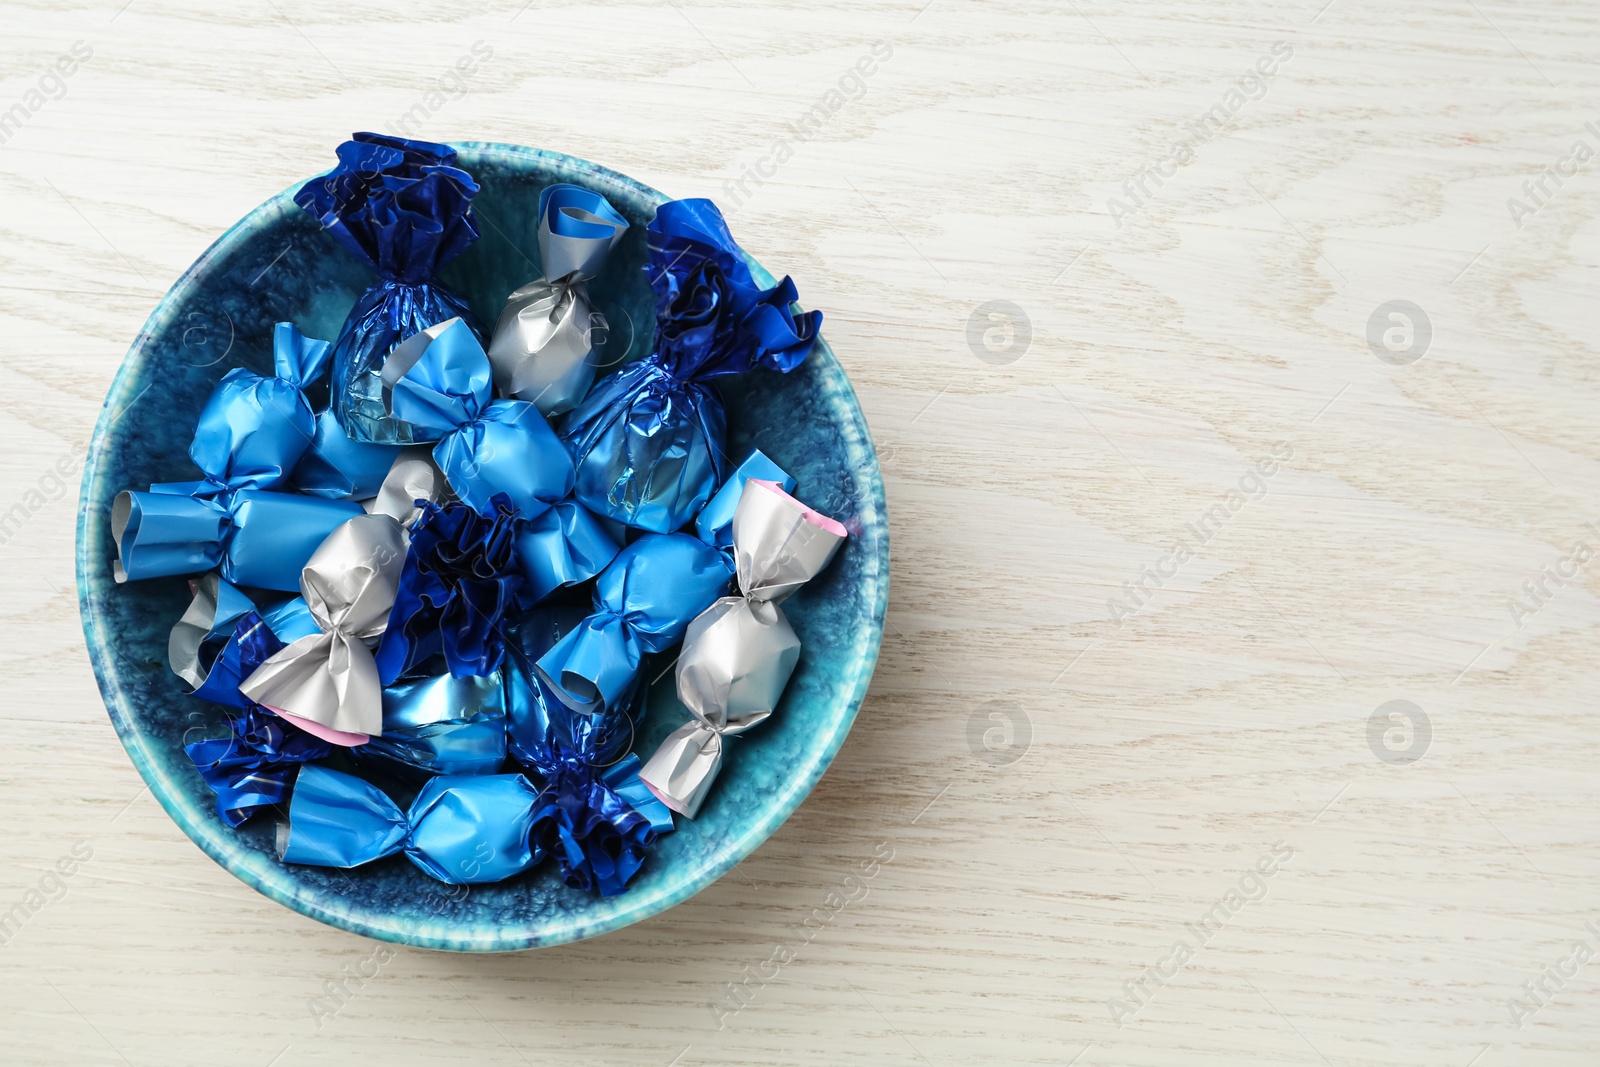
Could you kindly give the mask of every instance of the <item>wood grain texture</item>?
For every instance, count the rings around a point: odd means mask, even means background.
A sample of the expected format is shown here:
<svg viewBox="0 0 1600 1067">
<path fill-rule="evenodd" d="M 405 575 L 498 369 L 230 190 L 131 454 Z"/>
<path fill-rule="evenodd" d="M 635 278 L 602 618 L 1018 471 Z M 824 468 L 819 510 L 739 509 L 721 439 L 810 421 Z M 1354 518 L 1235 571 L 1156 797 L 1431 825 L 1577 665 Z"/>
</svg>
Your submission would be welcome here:
<svg viewBox="0 0 1600 1067">
<path fill-rule="evenodd" d="M 1527 594 L 1580 541 L 1600 549 L 1595 289 L 1600 277 L 1600 160 L 1576 165 L 1518 225 L 1506 203 L 1583 141 L 1600 151 L 1600 12 L 1580 2 L 1305 0 L 1259 4 L 1072 0 L 469 4 L 3 0 L 0 109 L 21 102 L 77 40 L 94 52 L 0 147 L 0 512 L 25 502 L 32 516 L 0 546 L 0 913 L 21 900 L 78 841 L 94 855 L 0 950 L 0 1058 L 12 1063 L 451 1064 L 1593 1064 L 1600 1045 L 1600 961 L 1531 998 L 1522 985 L 1600 941 L 1596 675 L 1600 561 Z M 854 381 L 882 452 L 893 524 L 894 582 L 885 646 L 869 699 L 843 752 L 811 799 L 741 870 L 669 913 L 589 944 L 472 959 L 404 950 L 320 1021 L 311 1005 L 374 947 L 267 902 L 199 854 L 144 791 L 106 719 L 84 653 L 71 583 L 76 457 L 121 357 L 160 294 L 220 231 L 266 197 L 326 166 L 339 139 L 410 115 L 416 135 L 543 145 L 599 161 L 677 196 L 717 196 L 758 258 L 793 274 Z M 760 185 L 734 185 L 880 40 L 893 54 Z M 1408 366 L 1379 361 L 1367 340 L 1368 318 L 1389 300 L 1411 300 L 1431 321 L 1431 345 Z M 1368 720 L 1392 699 L 1422 708 L 1432 734 L 1420 761 L 1380 760 Z M 1109 604 L 1217 506 L 1215 531 L 1125 618 Z M 996 353 L 969 343 L 969 317 L 992 299 L 1023 309 L 1032 339 Z M 794 931 L 863 860 L 892 851 L 868 890 L 807 941 Z M 733 1014 L 725 985 L 760 971 L 781 940 L 798 954 Z M 494 53 L 437 111 L 426 94 L 480 40 Z M 1280 41 L 1291 50 L 1255 100 L 1227 94 Z M 1217 927 L 1164 983 L 1155 968 L 1208 912 Z M 1130 215 L 1107 202 L 1152 166 L 1170 170 Z M 1185 127 L 1219 103 L 1234 114 L 1203 140 Z M 1236 505 L 1228 494 L 1277 448 L 1279 461 Z M 1293 855 L 1259 883 L 1246 875 L 1274 846 Z M 1165 164 L 1186 137 L 1193 160 Z"/>
</svg>

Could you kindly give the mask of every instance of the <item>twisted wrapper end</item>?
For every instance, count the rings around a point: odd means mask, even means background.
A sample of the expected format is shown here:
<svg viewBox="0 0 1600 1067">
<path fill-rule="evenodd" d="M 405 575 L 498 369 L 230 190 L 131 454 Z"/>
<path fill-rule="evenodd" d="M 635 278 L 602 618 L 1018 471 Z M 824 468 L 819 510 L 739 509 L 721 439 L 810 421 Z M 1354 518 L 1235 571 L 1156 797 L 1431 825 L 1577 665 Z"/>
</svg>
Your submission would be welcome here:
<svg viewBox="0 0 1600 1067">
<path fill-rule="evenodd" d="M 696 817 L 721 767 L 723 749 L 722 730 L 699 718 L 686 722 L 666 738 L 639 773 L 639 780 L 666 807 L 691 820 Z"/>
<path fill-rule="evenodd" d="M 233 632 L 235 621 L 256 608 L 250 599 L 213 571 L 193 583 L 193 598 L 189 607 L 169 633 L 168 658 L 170 669 L 197 691 L 205 685 L 209 671 L 202 654 L 206 642 L 220 637 L 225 638 Z"/>
<path fill-rule="evenodd" d="M 630 755 L 615 765 L 604 769 L 577 762 L 566 763 L 554 770 L 541 793 L 534 816 L 533 840 L 538 850 L 555 855 L 566 885 L 607 896 L 620 894 L 642 865 L 647 851 L 660 834 L 673 831 L 672 813 L 638 784 L 639 758 Z"/>
</svg>

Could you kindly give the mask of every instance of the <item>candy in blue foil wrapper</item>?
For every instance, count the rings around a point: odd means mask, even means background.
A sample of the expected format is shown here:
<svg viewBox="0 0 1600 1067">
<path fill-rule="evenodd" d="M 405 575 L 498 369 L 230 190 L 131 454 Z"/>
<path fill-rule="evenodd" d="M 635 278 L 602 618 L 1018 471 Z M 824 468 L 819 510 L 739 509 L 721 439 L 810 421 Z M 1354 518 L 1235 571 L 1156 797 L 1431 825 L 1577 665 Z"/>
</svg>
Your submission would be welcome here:
<svg viewBox="0 0 1600 1067">
<path fill-rule="evenodd" d="M 588 613 L 579 606 L 567 605 L 537 608 L 508 631 L 506 661 L 503 669 L 508 753 L 520 763 L 541 776 L 550 776 L 561 765 L 574 760 L 603 766 L 615 763 L 630 750 L 644 705 L 645 689 L 642 678 L 604 714 L 585 714 L 573 710 L 559 700 L 537 670 L 536 663 L 565 636 L 585 621 Z"/>
<path fill-rule="evenodd" d="M 554 184 L 540 191 L 538 241 L 543 275 L 509 294 L 488 347 L 496 386 L 501 395 L 534 403 L 547 417 L 563 413 L 576 406 L 586 394 L 603 359 L 608 329 L 603 317 L 593 309 L 585 284 L 600 272 L 610 252 L 628 230 L 628 224 L 603 196 L 572 184 Z"/>
<path fill-rule="evenodd" d="M 584 618 L 581 610 L 553 607 L 534 612 L 511 632 L 505 671 L 509 751 L 520 762 L 532 769 L 544 783 L 534 825 L 534 841 L 557 858 L 563 880 L 569 885 L 609 896 L 621 892 L 642 864 L 656 837 L 673 829 L 672 814 L 638 779 L 639 760 L 626 754 L 633 743 L 637 722 L 643 711 L 645 688 L 641 677 L 615 707 L 595 716 L 574 711 L 556 698 L 533 664 Z"/>
<path fill-rule="evenodd" d="M 727 587 L 731 575 L 720 551 L 687 534 L 645 534 L 623 549 L 597 579 L 592 613 L 538 660 L 536 670 L 558 698 L 573 709 L 591 715 L 616 707 L 637 680 L 645 653 L 664 651 L 680 640 L 689 622 L 715 600 Z"/>
<path fill-rule="evenodd" d="M 533 601 L 538 602 L 556 590 L 580 584 L 598 575 L 618 553 L 621 530 L 610 529 L 614 524 L 595 515 L 575 500 L 568 499 L 559 502 L 517 527 L 516 552 Z"/>
<path fill-rule="evenodd" d="M 216 474 L 238 489 L 282 489 L 314 438 L 315 418 L 303 391 L 326 373 L 331 348 L 328 342 L 304 336 L 292 323 L 276 323 L 273 334 L 273 376 L 264 376 L 243 368 L 231 369 L 213 390 L 198 419 L 188 455 L 202 471 Z"/>
<path fill-rule="evenodd" d="M 493 514 L 493 498 L 504 495 L 524 518 L 533 518 L 572 491 L 574 472 L 569 455 L 536 407 L 520 400 L 494 399 L 489 360 L 478 340 L 461 319 L 450 319 L 415 334 L 396 348 L 381 374 L 396 415 L 439 436 L 432 455 L 459 499 L 483 515 Z"/>
<path fill-rule="evenodd" d="M 371 761 L 407 778 L 428 775 L 470 775 L 498 773 L 506 759 L 507 727 L 503 681 L 498 674 L 458 679 L 447 674 L 402 681 L 385 688 L 382 694 L 382 733 L 352 752 L 360 762 Z"/>
<path fill-rule="evenodd" d="M 431 777 L 405 813 L 381 789 L 359 778 L 315 763 L 301 769 L 290 804 L 288 822 L 278 825 L 278 853 L 283 862 L 348 869 L 400 852 L 431 877 L 450 884 L 484 884 L 501 881 L 530 869 L 541 858 L 530 839 L 538 793 L 522 774 Z"/>
<path fill-rule="evenodd" d="M 548 850 L 556 854 L 567 883 L 611 896 L 621 891 L 643 862 L 645 851 L 663 829 L 671 830 L 670 815 L 637 783 L 637 759 L 632 756 L 613 767 L 593 772 L 570 771 L 571 785 L 539 791 L 521 774 L 445 775 L 430 778 L 405 813 L 379 788 L 359 778 L 314 763 L 300 770 L 286 820 L 278 825 L 277 848 L 283 862 L 341 868 L 355 867 L 401 852 L 431 877 L 450 884 L 488 884 L 531 870 Z M 635 798 L 648 815 L 631 804 Z"/>
<path fill-rule="evenodd" d="M 795 487 L 795 479 L 759 450 L 753 450 L 728 477 L 695 519 L 696 535 L 705 542 L 731 554 L 733 543 L 733 522 L 746 481 L 757 479 L 775 483 L 785 492 L 792 492 Z"/>
<path fill-rule="evenodd" d="M 791 307 L 798 294 L 788 277 L 770 289 L 760 289 L 717 208 L 707 199 L 663 203 L 647 231 L 649 255 L 645 270 L 656 299 L 656 351 L 598 382 L 581 404 L 564 418 L 560 430 L 577 466 L 576 497 L 593 511 L 651 532 L 675 532 L 698 513 L 724 478 L 726 417 L 713 379 L 762 367 L 787 372 L 800 365 L 814 346 L 821 312 L 796 314 Z"/>
<path fill-rule="evenodd" d="M 233 488 L 224 481 L 211 480 L 151 485 L 149 492 L 122 492 L 114 499 L 110 521 L 117 555 L 112 571 L 116 582 L 201 573 L 215 568 L 232 584 L 282 591 L 296 591 L 300 571 L 321 542 L 339 525 L 364 511 L 358 503 L 286 493 Z"/>
<path fill-rule="evenodd" d="M 116 582 L 198 573 L 220 568 L 222 578 L 234 584 L 284 591 L 297 589 L 299 569 L 331 530 L 362 509 L 356 504 L 281 492 L 313 439 L 315 419 L 301 390 L 321 375 L 327 361 L 327 343 L 304 337 L 291 324 L 279 324 L 274 333 L 274 377 L 239 369 L 231 370 L 213 390 L 199 417 L 188 454 L 204 475 L 199 481 L 153 484 L 147 492 L 122 492 L 113 501 L 111 526 L 117 557 L 112 568 Z"/>
<path fill-rule="evenodd" d="M 433 441 L 439 434 L 417 428 L 391 414 L 380 372 L 395 346 L 418 331 L 454 317 L 462 317 L 481 340 L 482 333 L 463 299 L 436 281 L 439 270 L 478 238 L 470 204 L 479 187 L 469 174 L 458 167 L 456 151 L 445 145 L 359 132 L 338 148 L 339 163 L 332 172 L 307 182 L 295 195 L 296 203 L 318 220 L 335 240 L 378 272 L 380 280 L 357 299 L 333 348 L 332 406 L 347 435 L 358 441 L 403 444 Z"/>
<path fill-rule="evenodd" d="M 505 654 L 504 628 L 507 620 L 525 612 L 533 603 L 515 552 L 516 512 L 502 496 L 493 516 L 483 516 L 461 502 L 440 507 L 429 502 L 414 525 L 390 619 L 375 657 L 382 684 L 389 685 L 441 653 L 451 675 L 458 678 L 489 675 L 499 668 Z"/>
<path fill-rule="evenodd" d="M 331 746 L 259 707 L 249 707 L 243 710 L 226 712 L 230 733 L 226 738 L 202 740 L 185 745 L 186 752 L 209 787 L 215 792 L 217 813 L 228 826 L 238 827 L 258 809 L 279 804 L 288 797 L 295 772 L 301 764 L 327 757 Z"/>
<path fill-rule="evenodd" d="M 230 733 L 224 738 L 206 739 L 186 744 L 185 751 L 209 787 L 215 792 L 218 815 L 227 825 L 237 827 L 260 807 L 278 804 L 288 795 L 290 781 L 298 764 L 328 756 L 330 746 L 242 698 L 226 714 Z M 252 609 L 237 619 L 228 646 L 235 651 L 233 676 L 248 673 L 283 645 Z"/>
<path fill-rule="evenodd" d="M 556 857 L 564 883 L 569 886 L 607 896 L 619 895 L 643 864 L 648 851 L 660 834 L 673 830 L 672 813 L 639 781 L 640 760 L 631 754 L 609 768 L 576 762 L 563 763 L 547 779 L 534 814 L 532 837 L 537 849 Z"/>
</svg>

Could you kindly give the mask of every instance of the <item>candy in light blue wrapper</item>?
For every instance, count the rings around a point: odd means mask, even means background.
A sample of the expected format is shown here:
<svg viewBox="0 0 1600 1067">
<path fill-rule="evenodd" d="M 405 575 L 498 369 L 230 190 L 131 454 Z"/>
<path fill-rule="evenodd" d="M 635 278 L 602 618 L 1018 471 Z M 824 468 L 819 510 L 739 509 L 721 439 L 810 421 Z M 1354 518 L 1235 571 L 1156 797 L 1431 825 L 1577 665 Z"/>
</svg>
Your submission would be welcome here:
<svg viewBox="0 0 1600 1067">
<path fill-rule="evenodd" d="M 434 879 L 451 884 L 485 884 L 503 880 L 530 869 L 541 858 L 530 839 L 538 793 L 521 774 L 433 777 L 405 813 L 383 791 L 359 778 L 314 763 L 302 769 L 296 781 L 287 824 L 279 825 L 278 852 L 283 862 L 342 868 L 354 867 L 403 851 L 412 862 Z"/>
<path fill-rule="evenodd" d="M 503 669 L 508 751 L 519 763 L 546 777 L 564 762 L 576 758 L 601 766 L 614 763 L 631 748 L 637 722 L 643 711 L 645 691 L 641 678 L 606 714 L 589 715 L 574 711 L 559 700 L 538 672 L 536 663 L 587 617 L 587 612 L 579 606 L 564 605 L 534 609 L 508 632 L 506 661 Z"/>
<path fill-rule="evenodd" d="M 517 526 L 516 553 L 529 586 L 530 595 L 536 603 L 557 589 L 579 584 L 597 576 L 619 552 L 619 539 L 608 527 L 608 520 L 602 520 L 576 501 L 569 499 L 557 503 L 532 519 Z"/>
<path fill-rule="evenodd" d="M 797 314 L 790 307 L 798 295 L 787 277 L 771 289 L 760 289 L 718 209 L 707 199 L 663 203 L 648 230 L 647 277 L 655 295 L 656 351 L 598 382 L 579 406 L 566 415 L 560 428 L 577 468 L 575 495 L 593 511 L 648 531 L 664 533 L 679 529 L 699 512 L 723 479 L 726 417 L 713 379 L 762 367 L 787 372 L 800 365 L 814 346 L 821 312 Z"/>
<path fill-rule="evenodd" d="M 353 441 L 344 432 L 331 408 L 326 408 L 316 416 L 312 441 L 292 473 L 289 486 L 296 492 L 337 499 L 365 500 L 376 495 L 395 460 L 402 450 L 400 446 Z"/>
<path fill-rule="evenodd" d="M 696 518 L 695 530 L 699 538 L 707 543 L 731 553 L 733 548 L 733 520 L 746 483 L 753 478 L 778 484 L 785 493 L 794 491 L 796 480 L 759 450 L 752 450 L 751 454 L 733 471 Z"/>
<path fill-rule="evenodd" d="M 208 479 L 204 481 L 152 485 L 149 492 L 122 492 L 113 501 L 111 525 L 117 555 L 112 572 L 117 582 L 196 573 L 218 568 L 224 579 L 234 584 L 283 591 L 297 591 L 300 571 L 324 539 L 343 522 L 364 512 L 358 503 L 285 493 L 234 488 L 224 481 Z"/>
<path fill-rule="evenodd" d="M 216 386 L 199 416 L 188 455 L 202 471 L 221 473 L 235 488 L 268 489 L 284 487 L 293 469 L 314 439 L 315 417 L 302 391 L 323 376 L 329 363 L 330 343 L 304 336 L 292 323 L 277 323 L 273 335 L 274 376 L 264 376 L 243 368 L 231 369 Z"/>
<path fill-rule="evenodd" d="M 241 488 L 282 489 L 339 499 L 364 499 L 375 494 L 399 449 L 348 440 L 329 408 L 315 416 L 304 391 L 325 375 L 331 356 L 331 343 L 306 336 L 292 323 L 279 321 L 273 329 L 274 376 L 262 376 L 241 368 L 230 371 L 214 390 L 200 416 L 189 453 L 203 471 L 229 470 L 230 480 Z"/>
<path fill-rule="evenodd" d="M 538 660 L 537 672 L 560 700 L 577 711 L 591 715 L 616 706 L 636 682 L 645 653 L 663 651 L 681 639 L 688 623 L 726 590 L 731 574 L 721 552 L 687 534 L 646 534 L 622 549 L 596 582 L 593 613 Z"/>
<path fill-rule="evenodd" d="M 215 387 L 199 417 L 188 454 L 204 475 L 200 481 L 153 484 L 148 492 L 121 492 L 113 502 L 111 524 L 117 557 L 112 570 L 116 582 L 197 573 L 220 568 L 222 578 L 234 584 L 286 591 L 297 590 L 299 570 L 328 532 L 361 510 L 359 505 L 280 492 L 313 439 L 315 420 L 301 390 L 321 375 L 327 361 L 327 343 L 305 337 L 286 322 L 274 329 L 274 377 L 235 368 Z"/>
<path fill-rule="evenodd" d="M 457 496 L 481 515 L 493 514 L 492 498 L 504 494 L 524 518 L 532 518 L 571 492 L 574 478 L 572 463 L 563 446 L 534 404 L 516 400 L 494 399 L 490 365 L 481 344 L 461 319 L 450 319 L 415 334 L 396 348 L 381 373 L 396 416 L 437 436 L 433 457 Z"/>
<path fill-rule="evenodd" d="M 333 352 L 332 406 L 347 435 L 358 441 L 403 444 L 430 442 L 440 434 L 414 426 L 390 412 L 381 372 L 395 346 L 423 328 L 459 316 L 482 338 L 464 299 L 437 282 L 437 272 L 478 238 L 470 204 L 479 187 L 458 165 L 455 151 L 446 145 L 359 132 L 338 148 L 339 165 L 330 173 L 306 183 L 295 195 L 296 203 L 318 220 L 335 240 L 378 272 L 380 280 L 358 298 L 341 331 Z"/>
<path fill-rule="evenodd" d="M 382 696 L 382 733 L 352 752 L 360 762 L 376 761 L 404 776 L 492 774 L 500 770 L 506 756 L 507 732 L 503 682 L 498 674 L 457 679 L 447 674 L 398 682 L 384 690 Z"/>
</svg>

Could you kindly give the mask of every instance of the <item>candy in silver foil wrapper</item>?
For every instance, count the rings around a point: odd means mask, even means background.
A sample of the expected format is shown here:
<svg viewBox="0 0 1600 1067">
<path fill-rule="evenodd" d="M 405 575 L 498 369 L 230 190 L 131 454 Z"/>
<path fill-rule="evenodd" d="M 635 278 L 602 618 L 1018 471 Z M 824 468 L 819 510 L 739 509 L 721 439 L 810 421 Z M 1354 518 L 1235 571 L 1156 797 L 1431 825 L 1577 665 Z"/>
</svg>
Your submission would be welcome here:
<svg viewBox="0 0 1600 1067">
<path fill-rule="evenodd" d="M 497 391 L 504 396 L 533 403 L 547 418 L 573 409 L 586 394 L 603 359 L 607 328 L 603 317 L 593 308 L 585 284 L 600 272 L 610 252 L 628 230 L 628 224 L 604 198 L 574 185 L 552 185 L 541 192 L 538 238 L 544 275 L 511 293 L 499 317 L 488 351 Z"/>
<path fill-rule="evenodd" d="M 753 479 L 746 484 L 733 519 L 734 556 L 740 595 L 721 598 L 689 624 L 676 669 L 678 696 L 693 717 L 667 737 L 640 773 L 640 779 L 672 810 L 691 818 L 697 814 L 721 766 L 725 737 L 740 734 L 771 716 L 799 659 L 800 642 L 779 605 L 826 567 L 847 535 L 843 525 L 806 507 L 773 482 Z"/>
</svg>

